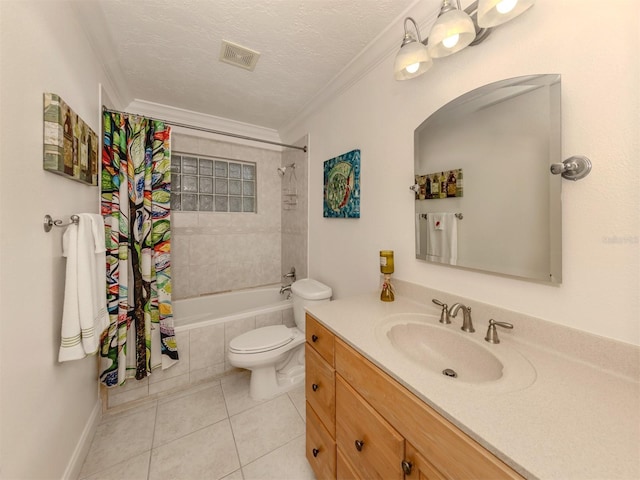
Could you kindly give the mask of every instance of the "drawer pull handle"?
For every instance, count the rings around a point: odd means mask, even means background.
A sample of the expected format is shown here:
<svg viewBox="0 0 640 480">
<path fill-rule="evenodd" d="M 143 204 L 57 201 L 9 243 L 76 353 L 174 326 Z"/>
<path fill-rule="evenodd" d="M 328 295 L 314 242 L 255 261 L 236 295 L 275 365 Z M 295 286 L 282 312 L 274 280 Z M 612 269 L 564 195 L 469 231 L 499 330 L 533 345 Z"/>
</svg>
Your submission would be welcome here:
<svg viewBox="0 0 640 480">
<path fill-rule="evenodd" d="M 355 440 L 355 446 L 357 450 L 358 451 L 362 451 L 364 444 L 364 442 L 360 440 Z"/>
<path fill-rule="evenodd" d="M 410 475 L 412 471 L 412 464 L 410 461 L 404 460 L 401 463 L 402 469 L 405 475 Z"/>
<path fill-rule="evenodd" d="M 312 383 L 312 389 L 314 392 L 318 390 L 319 386 L 319 385 L 314 383 L 313 385 Z"/>
<path fill-rule="evenodd" d="M 314 342 L 317 342 L 318 338 L 318 336 L 314 334 L 311 336 L 312 342 L 316 343 Z"/>
<path fill-rule="evenodd" d="M 312 451 L 314 457 L 318 457 L 317 456 L 319 452 L 319 449 L 314 448 Z"/>
</svg>

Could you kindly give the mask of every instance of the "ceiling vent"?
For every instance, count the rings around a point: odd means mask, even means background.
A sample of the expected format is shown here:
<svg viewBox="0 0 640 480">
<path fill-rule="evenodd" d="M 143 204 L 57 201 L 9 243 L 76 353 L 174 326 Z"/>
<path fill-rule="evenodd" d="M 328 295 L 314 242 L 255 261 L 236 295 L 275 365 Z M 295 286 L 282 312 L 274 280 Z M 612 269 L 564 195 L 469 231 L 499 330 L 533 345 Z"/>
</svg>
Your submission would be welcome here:
<svg viewBox="0 0 640 480">
<path fill-rule="evenodd" d="M 219 60 L 226 63 L 251 71 L 253 71 L 260 56 L 259 52 L 250 49 L 228 41 L 224 40 L 223 39 L 221 47 Z"/>
</svg>

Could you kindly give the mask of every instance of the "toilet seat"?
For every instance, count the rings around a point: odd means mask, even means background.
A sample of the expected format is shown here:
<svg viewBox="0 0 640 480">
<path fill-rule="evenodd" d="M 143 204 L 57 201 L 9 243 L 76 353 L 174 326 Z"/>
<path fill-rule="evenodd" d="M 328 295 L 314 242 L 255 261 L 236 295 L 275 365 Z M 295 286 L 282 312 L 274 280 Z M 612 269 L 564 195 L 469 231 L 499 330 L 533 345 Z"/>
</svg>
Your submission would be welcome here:
<svg viewBox="0 0 640 480">
<path fill-rule="evenodd" d="M 295 329 L 288 328 L 284 325 L 274 325 L 255 329 L 240 335 L 231 340 L 229 344 L 229 351 L 235 353 L 242 353 L 247 354 L 264 352 L 277 349 L 293 341 L 295 337 Z"/>
</svg>

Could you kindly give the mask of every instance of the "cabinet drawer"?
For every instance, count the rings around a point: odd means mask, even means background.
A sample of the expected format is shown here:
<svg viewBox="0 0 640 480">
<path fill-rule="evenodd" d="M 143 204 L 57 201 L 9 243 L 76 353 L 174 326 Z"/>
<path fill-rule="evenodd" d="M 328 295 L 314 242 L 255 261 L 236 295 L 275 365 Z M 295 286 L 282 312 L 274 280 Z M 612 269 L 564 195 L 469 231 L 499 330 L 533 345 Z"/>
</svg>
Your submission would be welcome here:
<svg viewBox="0 0 640 480">
<path fill-rule="evenodd" d="M 390 425 L 354 390 L 340 376 L 336 374 L 336 414 L 340 421 L 336 426 L 336 443 L 338 448 L 360 476 L 367 479 L 401 480 L 403 476 L 401 465 L 404 455 L 404 438 Z"/>
<path fill-rule="evenodd" d="M 335 336 L 310 315 L 306 313 L 306 327 L 305 325 L 306 341 L 333 367 L 334 365 L 334 350 Z"/>
<path fill-rule="evenodd" d="M 306 456 L 318 479 L 336 479 L 336 453 L 335 442 L 311 407 L 308 402 L 306 405 Z"/>
<path fill-rule="evenodd" d="M 309 344 L 305 344 L 305 362 L 306 366 L 305 381 L 305 393 L 306 399 L 322 422 L 333 438 L 335 438 L 335 374 L 333 369 Z"/>
<path fill-rule="evenodd" d="M 523 479 L 520 475 L 455 426 L 360 354 L 337 338 L 335 347 L 336 365 L 336 372 L 352 385 L 368 403 L 412 444 L 432 464 L 447 478 L 456 480 L 461 479 Z"/>
</svg>

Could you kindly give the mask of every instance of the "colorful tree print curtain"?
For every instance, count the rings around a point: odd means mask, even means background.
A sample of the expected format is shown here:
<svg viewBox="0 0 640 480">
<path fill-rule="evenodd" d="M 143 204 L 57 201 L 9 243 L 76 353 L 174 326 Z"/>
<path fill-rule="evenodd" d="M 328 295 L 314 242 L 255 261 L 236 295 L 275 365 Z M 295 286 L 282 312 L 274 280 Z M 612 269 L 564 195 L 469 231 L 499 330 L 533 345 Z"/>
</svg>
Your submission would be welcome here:
<svg viewBox="0 0 640 480">
<path fill-rule="evenodd" d="M 101 195 L 101 210 L 105 221 L 107 258 L 107 299 L 110 324 L 101 346 L 101 382 L 108 386 L 122 385 L 127 378 L 143 379 L 157 367 L 168 368 L 179 360 L 173 325 L 171 296 L 170 240 L 170 127 L 161 122 L 142 117 L 105 111 L 103 115 L 104 125 L 104 146 L 102 162 Z"/>
</svg>

